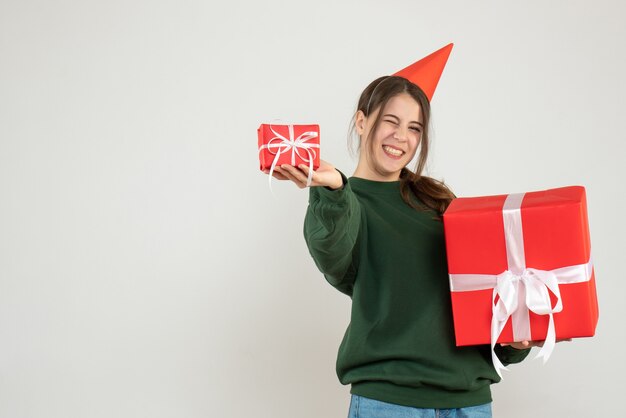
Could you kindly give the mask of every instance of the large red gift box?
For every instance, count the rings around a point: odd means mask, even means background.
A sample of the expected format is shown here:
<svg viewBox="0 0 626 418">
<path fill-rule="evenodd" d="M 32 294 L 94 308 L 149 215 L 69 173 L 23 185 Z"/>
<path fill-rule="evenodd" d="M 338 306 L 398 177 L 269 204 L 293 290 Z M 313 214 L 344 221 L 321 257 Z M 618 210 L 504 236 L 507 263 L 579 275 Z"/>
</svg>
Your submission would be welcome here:
<svg viewBox="0 0 626 418">
<path fill-rule="evenodd" d="M 273 167 L 279 166 L 283 164 L 289 164 L 295 166 L 302 164 L 306 165 L 314 170 L 319 169 L 320 159 L 320 155 L 319 151 L 320 143 L 320 132 L 319 125 L 286 125 L 262 124 L 258 129 L 258 145 L 260 164 L 260 170 L 273 170 Z"/>
<path fill-rule="evenodd" d="M 594 335 L 598 317 L 598 307 L 591 255 L 585 189 L 579 185 L 523 194 L 454 199 L 444 214 L 444 223 L 455 333 L 457 346 L 529 340 L 538 341 L 590 336 Z"/>
</svg>

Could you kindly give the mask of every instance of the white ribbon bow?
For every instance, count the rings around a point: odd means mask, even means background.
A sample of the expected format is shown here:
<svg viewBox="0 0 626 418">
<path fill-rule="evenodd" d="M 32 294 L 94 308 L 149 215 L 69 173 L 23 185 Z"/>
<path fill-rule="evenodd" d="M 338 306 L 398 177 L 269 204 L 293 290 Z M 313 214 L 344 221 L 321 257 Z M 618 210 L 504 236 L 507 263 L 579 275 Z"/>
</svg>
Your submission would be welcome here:
<svg viewBox="0 0 626 418">
<path fill-rule="evenodd" d="M 305 162 L 309 163 L 309 172 L 307 180 L 307 186 L 311 185 L 313 170 L 313 163 L 316 156 L 316 151 L 312 148 L 319 148 L 319 144 L 307 142 L 318 137 L 318 132 L 312 131 L 303 132 L 295 139 L 294 125 L 288 125 L 289 139 L 275 131 L 271 124 L 269 129 L 276 135 L 258 149 L 260 153 L 267 148 L 271 154 L 275 155 L 269 173 L 269 186 L 271 191 L 271 179 L 276 165 L 282 154 L 291 150 L 291 165 L 295 166 L 296 160 L 296 155 Z M 306 156 L 301 153 L 301 150 L 306 151 Z"/>
<path fill-rule="evenodd" d="M 514 275 L 509 269 L 496 277 L 496 285 L 493 290 L 492 300 L 494 304 L 491 328 L 491 345 L 493 355 L 496 343 L 508 320 L 518 309 L 522 311 L 525 307 L 537 315 L 549 315 L 549 325 L 544 344 L 536 358 L 543 358 L 545 363 L 548 359 L 555 346 L 556 335 L 554 325 L 553 314 L 562 311 L 562 302 L 556 275 L 550 271 L 539 270 L 530 268 L 523 271 L 521 275 Z M 501 369 L 508 370 L 500 361 L 497 356 L 492 355 L 494 365 L 498 371 Z M 552 291 L 557 301 L 553 309 L 548 290 Z M 520 296 L 525 293 L 525 300 L 521 301 L 524 305 L 520 306 Z M 495 296 L 499 296 L 497 302 Z"/>
</svg>

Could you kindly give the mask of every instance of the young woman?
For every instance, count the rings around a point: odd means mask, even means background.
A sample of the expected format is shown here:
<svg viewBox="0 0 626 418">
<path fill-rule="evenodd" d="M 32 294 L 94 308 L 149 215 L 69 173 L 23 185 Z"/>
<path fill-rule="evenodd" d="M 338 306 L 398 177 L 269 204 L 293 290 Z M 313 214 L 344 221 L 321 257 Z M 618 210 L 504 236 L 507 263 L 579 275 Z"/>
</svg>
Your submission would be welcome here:
<svg viewBox="0 0 626 418">
<path fill-rule="evenodd" d="M 500 380 L 492 364 L 489 346 L 455 347 L 443 229 L 441 216 L 453 197 L 452 192 L 441 182 L 422 175 L 428 153 L 428 131 L 430 112 L 430 97 L 417 85 L 403 77 L 389 76 L 376 79 L 362 92 L 352 126 L 360 138 L 359 162 L 350 180 L 324 160 L 313 174 L 304 229 L 305 239 L 316 264 L 331 285 L 352 298 L 351 321 L 340 346 L 337 363 L 337 373 L 341 383 L 351 385 L 350 417 L 491 417 L 490 385 Z M 532 342 L 496 347 L 497 356 L 506 364 L 518 362 L 525 358 Z M 292 181 L 301 188 L 306 187 L 308 167 L 284 165 L 276 168 L 274 177 Z M 406 167 L 417 153 L 418 157 L 415 172 Z"/>
</svg>

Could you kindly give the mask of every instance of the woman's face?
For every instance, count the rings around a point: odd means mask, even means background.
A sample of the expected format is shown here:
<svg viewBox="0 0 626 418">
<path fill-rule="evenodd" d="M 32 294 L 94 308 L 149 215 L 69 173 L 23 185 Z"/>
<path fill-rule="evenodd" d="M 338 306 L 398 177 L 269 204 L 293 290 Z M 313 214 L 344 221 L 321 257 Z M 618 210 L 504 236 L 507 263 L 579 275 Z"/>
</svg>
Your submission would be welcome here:
<svg viewBox="0 0 626 418">
<path fill-rule="evenodd" d="M 423 127 L 421 107 L 408 93 L 401 93 L 391 98 L 383 109 L 378 109 L 366 117 L 359 110 L 356 120 L 356 127 L 361 139 L 359 162 L 355 172 L 355 176 L 377 181 L 395 181 L 399 179 L 400 171 L 413 159 L 419 144 Z M 383 112 L 376 134 L 370 137 L 374 122 L 381 111 Z M 368 144 L 368 140 L 372 140 L 372 144 Z"/>
</svg>

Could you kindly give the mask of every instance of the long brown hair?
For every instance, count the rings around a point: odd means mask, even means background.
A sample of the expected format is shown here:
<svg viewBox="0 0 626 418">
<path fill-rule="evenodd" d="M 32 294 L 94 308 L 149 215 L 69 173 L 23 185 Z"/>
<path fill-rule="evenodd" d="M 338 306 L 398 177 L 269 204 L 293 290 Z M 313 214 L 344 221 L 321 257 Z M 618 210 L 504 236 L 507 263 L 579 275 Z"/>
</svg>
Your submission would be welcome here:
<svg viewBox="0 0 626 418">
<path fill-rule="evenodd" d="M 401 194 L 404 201 L 412 207 L 418 210 L 431 209 L 441 216 L 455 196 L 445 184 L 441 181 L 422 175 L 427 162 L 429 147 L 429 136 L 430 104 L 426 95 L 419 87 L 403 77 L 393 76 L 384 76 L 375 80 L 367 86 L 360 96 L 357 107 L 357 111 L 361 111 L 366 117 L 378 109 L 383 109 L 391 98 L 402 93 L 408 93 L 421 107 L 423 127 L 419 147 L 419 152 L 414 172 L 405 167 L 401 170 L 400 177 Z M 369 135 L 374 137 L 381 121 L 383 112 L 381 111 L 377 115 Z M 351 125 L 351 131 L 354 132 L 356 128 L 356 112 Z M 368 140 L 370 156 L 373 152 L 373 141 Z"/>
</svg>

